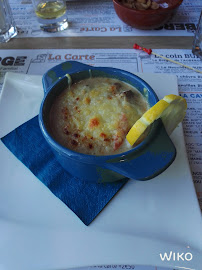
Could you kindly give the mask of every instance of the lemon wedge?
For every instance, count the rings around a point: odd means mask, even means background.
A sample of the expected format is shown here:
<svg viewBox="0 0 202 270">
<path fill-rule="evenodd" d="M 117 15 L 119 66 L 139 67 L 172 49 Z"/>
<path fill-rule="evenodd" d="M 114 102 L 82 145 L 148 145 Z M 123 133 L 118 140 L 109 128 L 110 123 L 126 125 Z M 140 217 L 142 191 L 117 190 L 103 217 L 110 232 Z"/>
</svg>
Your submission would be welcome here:
<svg viewBox="0 0 202 270">
<path fill-rule="evenodd" d="M 127 140 L 132 146 L 149 126 L 156 120 L 160 118 L 161 118 L 162 121 L 169 136 L 173 131 L 183 119 L 185 116 L 187 107 L 187 103 L 185 99 L 179 96 L 172 94 L 166 96 L 161 100 L 159 101 L 142 115 L 142 116 L 132 127 L 129 131 L 126 137 Z"/>
</svg>

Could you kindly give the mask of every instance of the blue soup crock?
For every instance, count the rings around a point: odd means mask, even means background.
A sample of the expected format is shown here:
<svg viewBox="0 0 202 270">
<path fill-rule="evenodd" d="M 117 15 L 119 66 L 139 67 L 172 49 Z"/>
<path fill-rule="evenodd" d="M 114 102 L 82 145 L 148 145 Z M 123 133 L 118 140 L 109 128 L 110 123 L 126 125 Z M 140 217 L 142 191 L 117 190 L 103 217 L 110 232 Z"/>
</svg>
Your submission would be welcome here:
<svg viewBox="0 0 202 270">
<path fill-rule="evenodd" d="M 90 77 L 106 77 L 115 78 L 130 84 L 138 89 L 142 94 L 147 96 L 150 106 L 153 106 L 159 99 L 153 90 L 147 83 L 137 76 L 128 72 L 118 69 L 106 67 L 94 67 L 74 61 L 68 61 L 54 67 L 44 74 L 43 78 L 44 96 L 41 106 L 39 116 L 39 122 L 42 133 L 55 155 L 58 161 L 67 172 L 85 181 L 100 183 L 117 181 L 122 179 L 129 178 L 136 180 L 148 180 L 153 178 L 161 173 L 174 161 L 176 154 L 176 149 L 166 132 L 161 120 L 157 120 L 152 126 L 149 133 L 143 142 L 130 150 L 121 154 L 101 156 L 88 155 L 76 152 L 66 148 L 61 145 L 51 136 L 49 122 L 49 114 L 51 106 L 54 100 L 68 85 L 70 78 L 66 74 L 70 74 L 73 83 Z"/>
</svg>

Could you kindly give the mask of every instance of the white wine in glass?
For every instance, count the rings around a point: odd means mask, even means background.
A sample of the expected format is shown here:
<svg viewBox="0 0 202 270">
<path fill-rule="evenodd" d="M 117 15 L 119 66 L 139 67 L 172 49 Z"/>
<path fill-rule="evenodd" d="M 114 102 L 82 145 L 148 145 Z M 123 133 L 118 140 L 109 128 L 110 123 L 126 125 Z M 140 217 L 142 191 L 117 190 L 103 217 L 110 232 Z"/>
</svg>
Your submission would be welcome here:
<svg viewBox="0 0 202 270">
<path fill-rule="evenodd" d="M 36 15 L 37 15 L 38 21 L 40 24 L 41 29 L 48 32 L 55 32 L 67 29 L 68 25 L 67 16 L 67 11 L 66 2 L 62 0 L 51 0 L 45 1 L 47 0 L 32 0 Z"/>
</svg>

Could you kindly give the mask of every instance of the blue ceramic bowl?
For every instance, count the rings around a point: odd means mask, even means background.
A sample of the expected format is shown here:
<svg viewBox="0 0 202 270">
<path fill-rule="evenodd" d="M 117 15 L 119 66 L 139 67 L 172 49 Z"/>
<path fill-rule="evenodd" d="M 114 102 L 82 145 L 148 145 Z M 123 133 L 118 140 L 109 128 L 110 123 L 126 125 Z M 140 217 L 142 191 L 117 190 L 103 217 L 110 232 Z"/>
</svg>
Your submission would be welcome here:
<svg viewBox="0 0 202 270">
<path fill-rule="evenodd" d="M 131 178 L 135 180 L 147 180 L 152 178 L 163 172 L 173 161 L 176 155 L 176 149 L 166 132 L 161 120 L 156 121 L 153 125 L 146 139 L 137 146 L 126 152 L 117 155 L 97 156 L 83 154 L 71 150 L 64 147 L 54 140 L 50 133 L 49 118 L 50 109 L 55 97 L 59 95 L 68 85 L 68 77 L 65 75 L 70 73 L 73 83 L 89 77 L 90 73 L 94 77 L 106 77 L 115 78 L 130 84 L 138 89 L 142 93 L 147 89 L 148 95 L 148 101 L 151 107 L 158 101 L 158 97 L 149 85 L 140 78 L 128 72 L 114 68 L 104 67 L 94 67 L 74 61 L 68 61 L 56 66 L 48 71 L 43 77 L 44 97 L 41 106 L 39 116 L 39 121 L 41 130 L 47 142 L 50 146 L 58 161 L 63 167 L 67 171 L 71 174 L 85 181 L 100 183 L 101 182 L 112 182 L 127 178 Z"/>
</svg>

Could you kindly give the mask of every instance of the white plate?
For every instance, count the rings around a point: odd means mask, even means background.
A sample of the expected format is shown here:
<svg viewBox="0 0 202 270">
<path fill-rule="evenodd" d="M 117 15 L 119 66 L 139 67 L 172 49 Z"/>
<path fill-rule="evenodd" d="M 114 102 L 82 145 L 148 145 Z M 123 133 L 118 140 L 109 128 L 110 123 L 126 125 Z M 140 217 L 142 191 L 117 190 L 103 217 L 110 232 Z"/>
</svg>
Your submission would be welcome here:
<svg viewBox="0 0 202 270">
<path fill-rule="evenodd" d="M 0 261 L 0 269 L 12 270 L 57 269 L 108 264 L 116 264 L 151 265 L 187 269 L 200 269 L 202 264 L 202 237 L 201 214 L 192 180 L 185 148 L 182 126 L 180 125 L 172 135 L 172 139 L 177 149 L 177 157 L 173 164 L 163 173 L 151 181 L 143 182 L 129 181 L 91 224 L 87 227 L 28 170 L 23 164 L 12 155 L 2 143 L 0 143 Z M 1 136 L 3 136 L 23 122 L 36 115 L 43 94 L 39 77 L 35 77 L 21 74 L 7 74 L 0 103 L 0 116 Z M 151 85 L 160 98 L 169 93 L 178 94 L 176 76 L 157 74 L 137 74 Z M 176 258 L 172 257 L 170 261 L 161 261 L 159 253 L 174 251 Z M 187 259 L 193 256 L 192 260 L 187 260 L 183 257 L 177 259 L 177 253 L 189 253 Z M 33 87 L 33 82 L 38 84 L 38 93 Z"/>
</svg>

